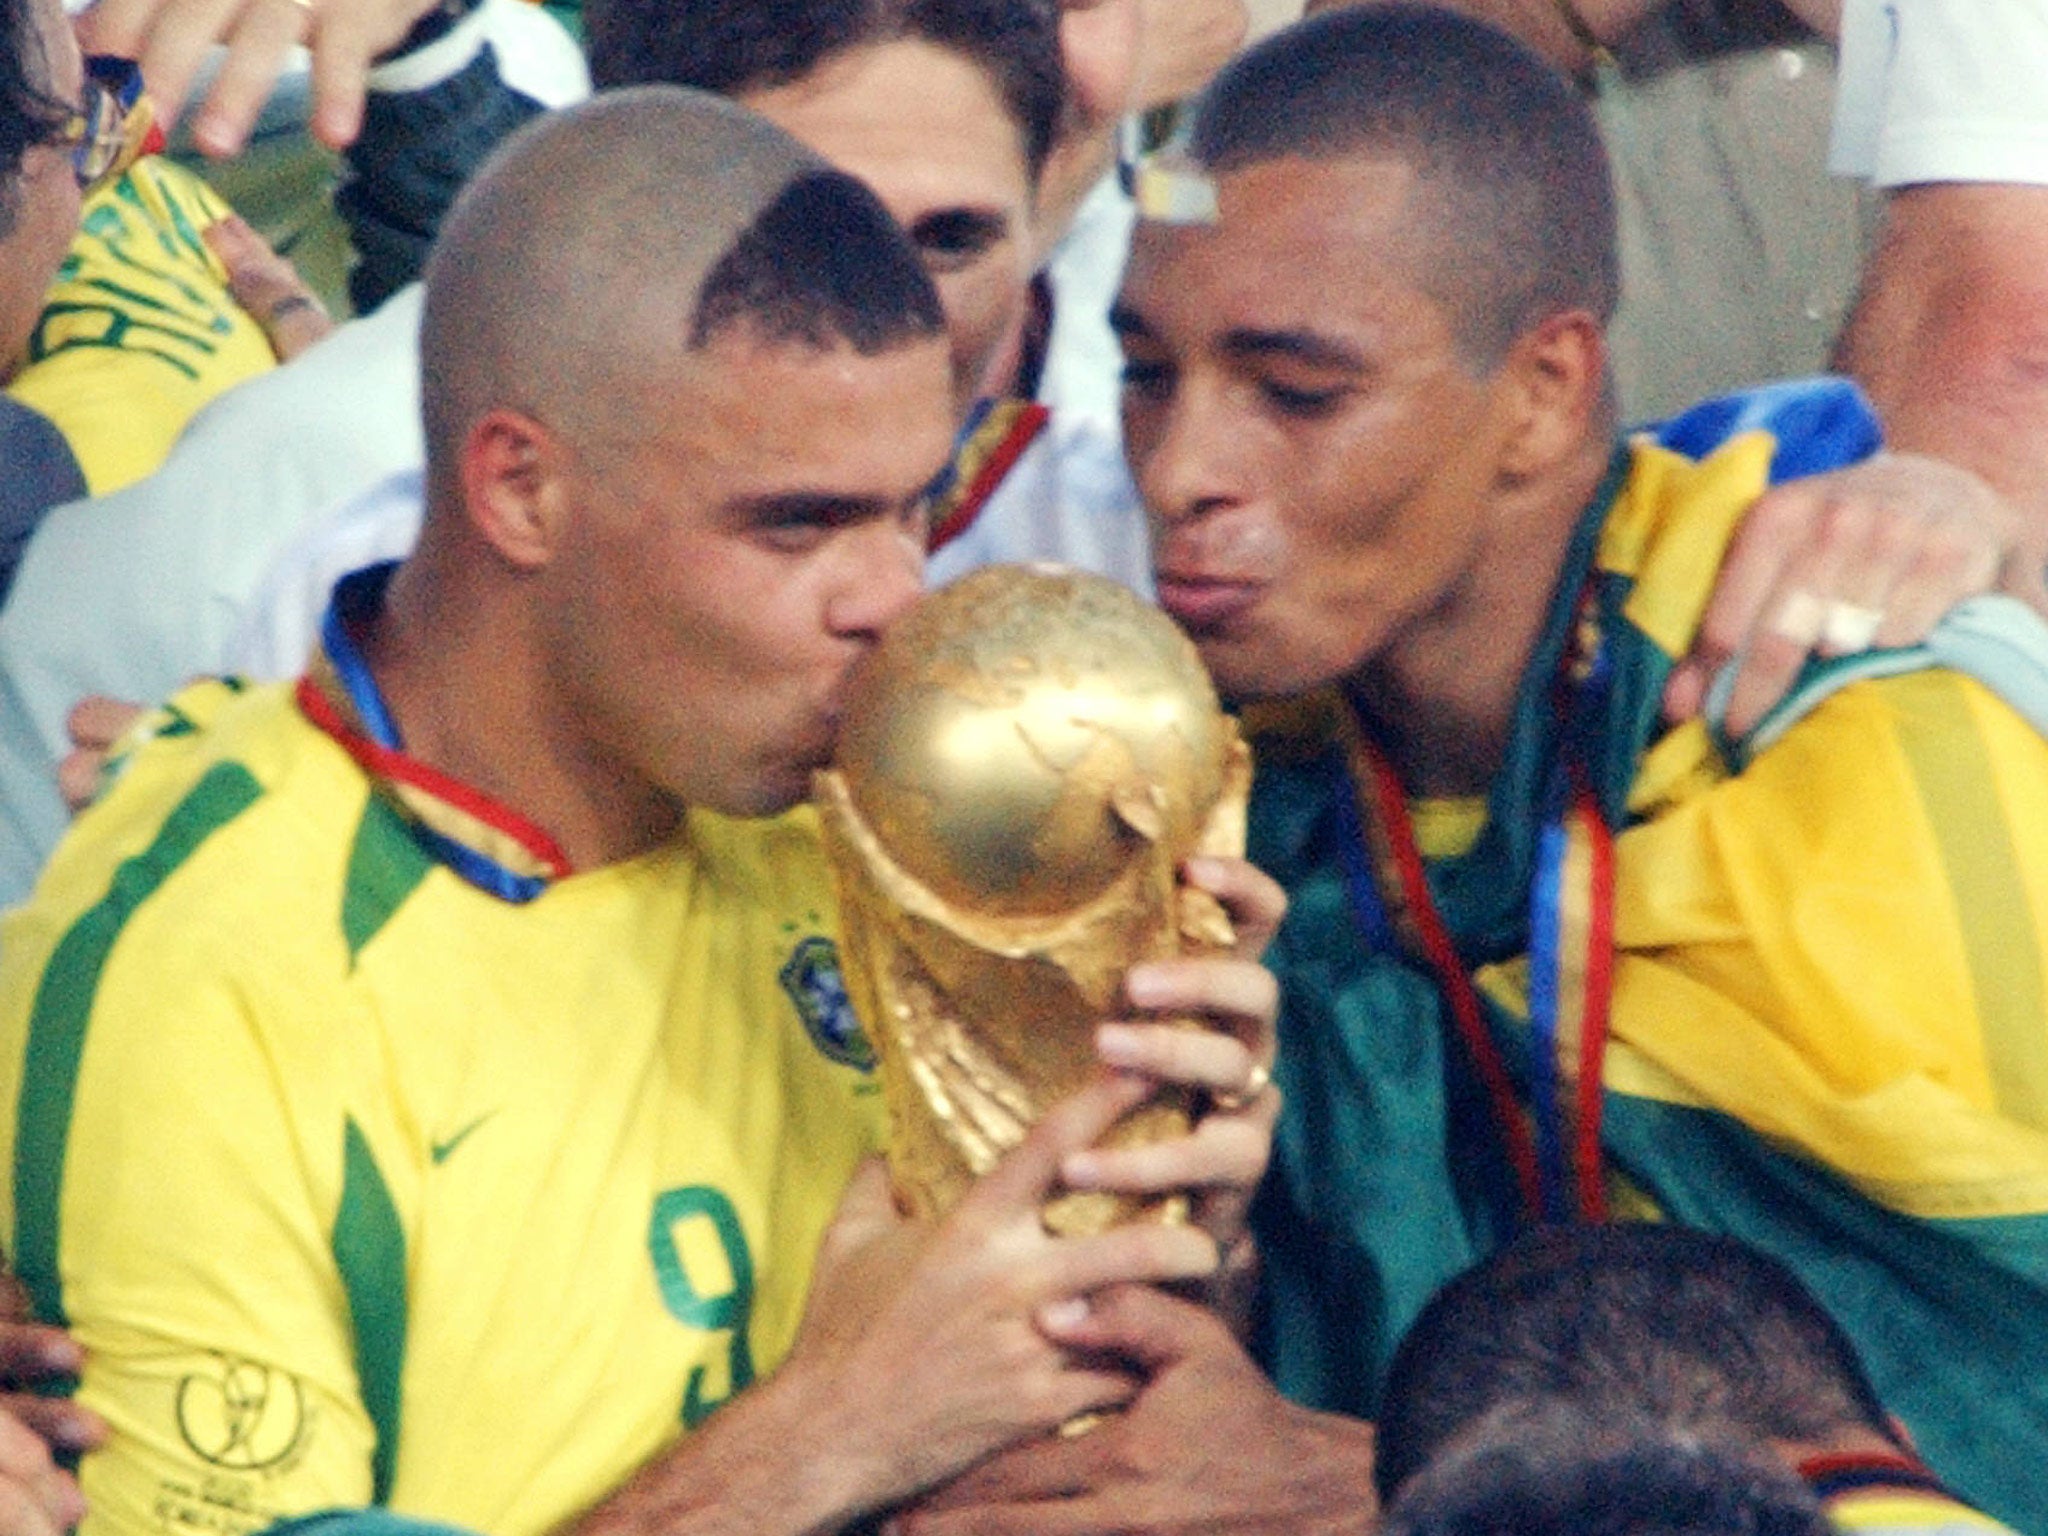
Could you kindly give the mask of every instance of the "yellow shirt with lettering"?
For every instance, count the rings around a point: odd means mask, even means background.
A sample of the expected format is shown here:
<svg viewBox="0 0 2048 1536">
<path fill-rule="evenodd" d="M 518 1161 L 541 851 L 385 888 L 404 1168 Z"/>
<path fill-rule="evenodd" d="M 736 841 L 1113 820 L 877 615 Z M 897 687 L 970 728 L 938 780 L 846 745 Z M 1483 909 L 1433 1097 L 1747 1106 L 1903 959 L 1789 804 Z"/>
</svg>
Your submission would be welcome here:
<svg viewBox="0 0 2048 1536">
<path fill-rule="evenodd" d="M 202 231 L 231 211 L 200 179 L 170 161 L 152 155 L 85 199 L 81 224 L 30 340 L 27 362 L 6 391 L 53 422 L 66 438 L 93 494 L 105 494 L 143 477 L 159 466 L 191 417 L 214 396 L 276 364 L 267 336 L 229 294 L 225 269 L 204 242 Z"/>
</svg>

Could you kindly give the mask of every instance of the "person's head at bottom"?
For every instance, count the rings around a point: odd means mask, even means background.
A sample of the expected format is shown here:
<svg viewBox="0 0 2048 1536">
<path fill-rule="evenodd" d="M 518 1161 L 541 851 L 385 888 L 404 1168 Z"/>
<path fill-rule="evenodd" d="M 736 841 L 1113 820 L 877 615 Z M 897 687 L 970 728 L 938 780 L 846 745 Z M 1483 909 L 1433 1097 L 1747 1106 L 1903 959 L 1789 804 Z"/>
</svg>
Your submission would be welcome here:
<svg viewBox="0 0 2048 1536">
<path fill-rule="evenodd" d="M 1900 1429 L 1888 1417 L 1850 1340 L 1810 1292 L 1778 1261 L 1734 1239 L 1671 1225 L 1622 1223 L 1538 1229 L 1454 1279 L 1431 1299 L 1403 1339 L 1390 1366 L 1379 1429 L 1375 1475 L 1383 1498 L 1392 1499 L 1490 1417 L 1557 1411 L 1654 1427 L 1660 1433 L 1746 1447 L 1788 1469 L 1819 1453 L 1899 1454 L 1906 1449 Z"/>
<path fill-rule="evenodd" d="M 1815 1497 L 1789 1472 L 1739 1443 L 1698 1437 L 1628 1414 L 1597 1416 L 1567 1403 L 1498 1408 L 1463 1429 L 1422 1472 L 1408 1480 L 1384 1516 L 1383 1536 L 1821 1536 L 1828 1528 Z"/>
</svg>

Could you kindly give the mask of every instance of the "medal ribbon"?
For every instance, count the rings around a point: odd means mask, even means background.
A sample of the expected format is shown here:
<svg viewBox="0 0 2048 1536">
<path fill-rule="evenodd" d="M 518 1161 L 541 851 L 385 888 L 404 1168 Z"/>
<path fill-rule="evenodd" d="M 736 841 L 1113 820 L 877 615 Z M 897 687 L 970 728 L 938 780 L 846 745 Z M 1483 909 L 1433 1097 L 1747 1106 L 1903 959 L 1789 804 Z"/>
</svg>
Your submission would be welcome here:
<svg viewBox="0 0 2048 1536">
<path fill-rule="evenodd" d="M 1568 812 L 1544 827 L 1531 895 L 1530 1024 L 1535 1043 L 1532 1101 L 1547 1220 L 1603 1220 L 1607 1212 L 1600 1149 L 1603 1063 L 1612 986 L 1613 912 L 1613 837 L 1582 774 L 1573 770 L 1574 791 Z"/>
<path fill-rule="evenodd" d="M 931 523 L 926 553 L 932 555 L 968 531 L 1003 480 L 1048 424 L 1051 416 L 1047 408 L 1030 400 L 984 398 L 975 405 L 956 440 L 953 458 L 931 488 Z"/>
<path fill-rule="evenodd" d="M 1456 1031 L 1486 1095 L 1493 1121 L 1527 1213 L 1539 1221 L 1604 1220 L 1606 1207 L 1601 1151 L 1602 1077 L 1613 981 L 1613 839 L 1586 772 L 1583 745 L 1571 732 L 1595 683 L 1598 642 L 1590 585 L 1580 601 L 1576 640 L 1562 660 L 1553 699 L 1565 729 L 1550 815 L 1540 834 L 1530 897 L 1531 1114 L 1525 1116 L 1471 976 L 1432 897 L 1399 777 L 1361 730 L 1352 709 L 1339 714 L 1346 781 L 1335 798 L 1340 828 L 1340 853 L 1355 917 L 1374 948 L 1401 948 L 1429 964 L 1449 1005 Z"/>
</svg>

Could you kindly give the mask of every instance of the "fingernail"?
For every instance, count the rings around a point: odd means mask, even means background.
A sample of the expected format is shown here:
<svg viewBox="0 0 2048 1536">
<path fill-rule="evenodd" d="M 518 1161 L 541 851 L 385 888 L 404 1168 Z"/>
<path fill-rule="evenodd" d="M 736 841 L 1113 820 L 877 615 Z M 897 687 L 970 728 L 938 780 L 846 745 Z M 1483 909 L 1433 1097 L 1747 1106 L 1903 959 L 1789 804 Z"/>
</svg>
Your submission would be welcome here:
<svg viewBox="0 0 2048 1536">
<path fill-rule="evenodd" d="M 1083 1297 L 1074 1297 L 1046 1304 L 1038 1309 L 1037 1318 L 1041 1328 L 1050 1333 L 1060 1333 L 1070 1331 L 1084 1325 L 1090 1314 L 1089 1302 Z"/>
<path fill-rule="evenodd" d="M 42 1340 L 39 1344 L 37 1352 L 41 1365 L 48 1371 L 68 1374 L 75 1373 L 82 1363 L 82 1356 L 75 1342 L 65 1336 Z"/>
<path fill-rule="evenodd" d="M 1192 883 L 1205 886 L 1223 879 L 1224 866 L 1220 860 L 1204 856 L 1194 856 L 1185 861 L 1184 872 Z"/>
<path fill-rule="evenodd" d="M 1129 1002 L 1136 1007 L 1150 1007 L 1166 999 L 1167 992 L 1165 985 L 1155 971 L 1140 965 L 1128 972 L 1125 981 L 1125 993 Z"/>
<path fill-rule="evenodd" d="M 1096 1044 L 1099 1059 L 1111 1066 L 1135 1065 L 1140 1061 L 1143 1038 L 1139 1031 L 1128 1025 L 1116 1023 L 1106 1023 L 1097 1027 Z"/>
<path fill-rule="evenodd" d="M 1071 1188 L 1088 1189 L 1095 1187 L 1100 1175 L 1098 1161 L 1089 1151 L 1079 1151 L 1069 1154 L 1062 1160 L 1060 1168 L 1062 1182 Z"/>
<path fill-rule="evenodd" d="M 75 1413 L 56 1421 L 52 1428 L 53 1437 L 62 1449 L 81 1453 L 95 1448 L 105 1438 L 105 1428 L 101 1420 L 80 1409 Z"/>
</svg>

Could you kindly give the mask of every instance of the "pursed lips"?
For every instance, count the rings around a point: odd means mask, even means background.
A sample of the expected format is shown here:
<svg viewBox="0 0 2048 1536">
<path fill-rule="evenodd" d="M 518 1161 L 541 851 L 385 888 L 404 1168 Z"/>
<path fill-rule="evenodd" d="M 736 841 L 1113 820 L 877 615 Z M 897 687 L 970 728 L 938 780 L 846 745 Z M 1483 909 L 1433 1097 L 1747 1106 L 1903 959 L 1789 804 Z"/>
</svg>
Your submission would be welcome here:
<svg viewBox="0 0 2048 1536">
<path fill-rule="evenodd" d="M 1163 567 L 1155 573 L 1155 586 L 1160 606 L 1185 628 L 1195 632 L 1212 630 L 1225 625 L 1255 605 L 1264 592 L 1264 583 L 1253 578 L 1192 567 Z"/>
</svg>

